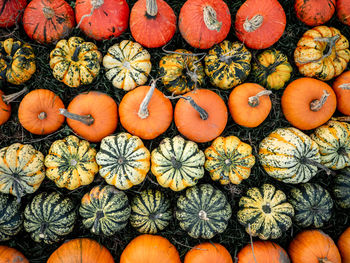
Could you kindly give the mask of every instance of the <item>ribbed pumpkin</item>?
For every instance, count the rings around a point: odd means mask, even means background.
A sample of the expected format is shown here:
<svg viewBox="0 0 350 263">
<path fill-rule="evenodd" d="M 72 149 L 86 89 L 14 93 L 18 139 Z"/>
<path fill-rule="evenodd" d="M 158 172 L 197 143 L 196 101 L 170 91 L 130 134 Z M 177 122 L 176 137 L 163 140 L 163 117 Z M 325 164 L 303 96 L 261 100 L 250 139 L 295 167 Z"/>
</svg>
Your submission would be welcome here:
<svg viewBox="0 0 350 263">
<path fill-rule="evenodd" d="M 34 149 L 33 145 L 25 144 L 15 143 L 7 147 L 0 149 L 0 192 L 13 195 L 17 197 L 18 201 L 20 201 L 21 197 L 34 192 L 38 189 L 45 177 L 44 157 L 42 153 Z"/>
<path fill-rule="evenodd" d="M 189 234 L 192 238 L 199 238 L 210 239 L 217 234 L 224 232 L 231 217 L 232 213 L 231 207 L 223 193 L 212 186 L 208 184 L 203 184 L 201 185 L 192 187 L 186 190 L 185 194 L 180 196 L 177 201 L 176 217 L 179 222 L 180 227 Z"/>
<path fill-rule="evenodd" d="M 26 33 L 30 38 L 40 43 L 52 43 L 57 41 L 68 36 L 75 25 L 75 21 L 74 12 L 72 8 L 66 1 L 62 0 L 34 0 L 29 3 L 24 12 L 23 19 L 23 26 Z"/>
<path fill-rule="evenodd" d="M 338 170 L 348 166 L 350 166 L 350 124 L 344 122 L 340 122 L 331 120 L 325 124 L 315 129 L 314 133 L 310 136 L 312 140 L 316 142 L 319 148 L 321 157 L 321 163 L 325 166 L 334 170 Z"/>
<path fill-rule="evenodd" d="M 289 204 L 290 202 L 294 208 L 295 214 L 293 221 L 298 225 L 304 228 L 311 226 L 318 228 L 322 227 L 331 217 L 332 213 L 333 203 L 332 199 L 328 191 L 317 184 L 306 183 L 301 185 L 297 188 L 292 188 L 288 200 Z"/>
<path fill-rule="evenodd" d="M 350 167 L 348 167 L 336 172 L 335 176 L 333 186 L 332 188 L 336 203 L 342 208 L 345 209 L 349 209 L 350 207 Z"/>
<path fill-rule="evenodd" d="M 36 70 L 35 56 L 34 52 L 32 48 L 29 44 L 16 40 L 9 38 L 3 41 L 0 41 L 0 80 L 5 80 L 12 84 L 19 85 L 24 83 L 29 80 Z"/>
<path fill-rule="evenodd" d="M 191 250 L 187 252 L 185 256 L 184 263 L 201 263 L 205 262 L 218 263 L 233 263 L 232 257 L 225 247 L 220 244 L 216 243 L 201 243 L 192 248 Z"/>
<path fill-rule="evenodd" d="M 23 215 L 21 209 L 20 210 L 21 205 L 16 199 L 9 195 L 0 193 L 0 241 L 5 241 L 11 239 L 11 237 L 17 234 L 22 228 L 23 219 Z M 1 257 L 1 251 L 0 253 L 0 259 Z"/>
<path fill-rule="evenodd" d="M 0 246 L 0 257 L 3 263 L 29 263 L 29 262 L 24 256 L 21 252 L 13 248 L 5 246 Z"/>
<path fill-rule="evenodd" d="M 107 54 L 103 58 L 103 65 L 106 69 L 106 76 L 112 83 L 114 87 L 127 91 L 134 89 L 136 86 L 143 85 L 147 80 L 149 74 L 151 70 L 151 66 L 150 55 L 148 51 L 142 48 L 141 44 L 128 40 L 124 40 L 121 42 L 115 44 L 109 48 Z"/>
<path fill-rule="evenodd" d="M 231 42 L 226 40 L 210 49 L 204 60 L 205 62 L 205 74 L 209 77 L 211 84 L 222 89 L 230 89 L 235 86 L 241 83 L 246 79 L 250 72 L 251 68 L 250 64 L 252 56 L 250 52 L 244 45 L 243 43 L 237 42 Z"/>
<path fill-rule="evenodd" d="M 301 74 L 308 77 L 314 77 L 324 81 L 329 80 L 341 74 L 345 70 L 350 59 L 349 42 L 345 36 L 336 28 L 324 26 L 319 26 L 306 31 L 298 42 L 294 54 L 294 60 Z"/>
<path fill-rule="evenodd" d="M 333 83 L 332 87 L 336 95 L 337 99 L 337 108 L 339 112 L 346 115 L 350 115 L 350 103 L 349 105 L 350 97 L 350 71 L 345 71 L 347 72 L 342 73 Z M 349 17 L 350 15 L 350 9 L 349 11 Z"/>
<path fill-rule="evenodd" d="M 176 136 L 172 138 L 166 138 L 161 141 L 158 147 L 152 151 L 151 158 L 151 170 L 154 176 L 156 176 L 158 182 L 162 187 L 169 188 L 174 191 L 180 191 L 187 187 L 195 185 L 199 179 L 204 176 L 204 170 L 205 156 L 203 152 L 199 149 L 197 144 L 191 141 L 186 141 L 180 136 Z"/>
<path fill-rule="evenodd" d="M 259 146 L 259 154 L 260 162 L 267 173 L 272 177 L 283 182 L 295 184 L 308 182 L 312 177 L 316 175 L 317 169 L 317 165 L 321 160 L 318 146 L 309 136 L 294 128 L 279 128 L 271 132 L 267 137 L 262 140 Z"/>
<path fill-rule="evenodd" d="M 98 171 L 98 166 L 95 159 L 96 154 L 96 150 L 90 146 L 89 142 L 83 140 L 79 140 L 79 138 L 73 135 L 71 135 L 61 140 L 56 140 L 50 147 L 48 155 L 46 155 L 44 163 L 46 167 L 46 176 L 55 182 L 57 186 L 61 188 L 64 187 L 70 190 L 73 190 L 81 186 L 90 184 L 93 180 L 95 175 Z"/>
<path fill-rule="evenodd" d="M 0 3 L 0 26 L 1 28 L 5 27 L 10 27 L 14 25 L 15 23 L 20 21 L 20 17 L 21 13 L 27 4 L 27 0 L 2 0 Z"/>
<path fill-rule="evenodd" d="M 55 49 L 52 50 L 50 54 L 50 67 L 53 71 L 53 76 L 58 80 L 70 87 L 78 87 L 82 85 L 91 84 L 100 71 L 100 63 L 102 60 L 102 55 L 95 44 L 91 42 L 85 42 L 81 37 L 70 37 L 68 40 L 64 39 L 60 40 L 56 45 Z"/>
<path fill-rule="evenodd" d="M 124 228 L 127 224 L 130 214 L 131 209 L 129 203 L 128 198 L 124 192 L 120 191 L 109 185 L 105 186 L 100 185 L 93 188 L 81 198 L 81 205 L 79 209 L 79 213 L 82 218 L 83 224 L 92 234 L 110 236 Z"/>
<path fill-rule="evenodd" d="M 346 0 L 337 0 L 336 2 L 336 6 L 337 16 L 340 21 L 344 24 L 350 26 L 350 3 Z"/>
<path fill-rule="evenodd" d="M 324 24 L 329 21 L 335 12 L 336 0 L 310 0 L 306 1 L 302 0 L 296 0 L 294 4 L 294 8 L 297 16 L 299 20 L 306 24 L 310 26 L 316 26 Z"/>
<path fill-rule="evenodd" d="M 150 153 L 143 143 L 141 139 L 136 136 L 133 136 L 127 133 L 118 133 L 120 134 L 105 137 L 101 142 L 100 149 L 96 156 L 96 161 L 100 168 L 99 173 L 105 179 L 107 183 L 123 190 L 128 189 L 143 182 L 150 168 Z"/>
<path fill-rule="evenodd" d="M 230 182 L 234 184 L 240 184 L 243 179 L 247 179 L 249 177 L 252 166 L 255 164 L 255 158 L 252 154 L 252 147 L 244 142 L 241 142 L 239 138 L 235 136 L 230 136 L 226 137 L 218 137 L 212 142 L 211 146 L 206 149 L 204 153 L 206 157 L 205 168 L 209 173 L 213 181 L 218 179 L 221 184 L 229 184 Z"/>
<path fill-rule="evenodd" d="M 170 206 L 170 202 L 163 193 L 157 190 L 148 189 L 143 191 L 138 195 L 134 197 L 131 203 L 131 211 L 130 222 L 133 227 L 137 229 L 137 231 L 141 233 L 154 234 L 164 229 L 169 223 L 172 217 L 172 212 Z"/>
<path fill-rule="evenodd" d="M 198 57 L 191 52 L 184 49 L 178 49 L 173 52 L 162 57 L 159 63 L 159 74 L 163 83 L 169 92 L 177 95 L 179 94 L 183 94 L 201 86 L 203 84 L 205 75 L 203 66 Z"/>
<path fill-rule="evenodd" d="M 280 51 L 273 49 L 269 49 L 258 55 L 256 61 L 252 65 L 252 75 L 256 82 L 268 89 L 278 90 L 283 88 L 286 82 L 288 82 L 291 76 L 293 69 L 288 60 L 287 56 Z"/>
<path fill-rule="evenodd" d="M 343 263 L 349 263 L 350 261 L 350 249 L 349 251 L 350 245 L 350 227 L 348 227 L 341 235 L 337 243 L 337 246 L 341 255 Z"/>
<path fill-rule="evenodd" d="M 48 193 L 44 192 L 35 196 L 31 202 L 27 204 L 24 213 L 24 228 L 30 235 L 35 242 L 43 242 L 46 244 L 51 244 L 57 242 L 62 239 L 73 230 L 76 217 L 75 207 L 70 199 L 61 195 L 57 192 Z"/>
<path fill-rule="evenodd" d="M 180 10 L 179 19 L 179 30 L 182 36 L 192 47 L 204 49 L 210 48 L 214 45 L 223 41 L 229 33 L 231 25 L 231 17 L 229 9 L 226 3 L 221 0 L 187 0 Z"/>
<path fill-rule="evenodd" d="M 26 88 L 21 89 L 23 90 L 7 95 L 5 95 L 3 91 L 0 90 L 0 126 L 6 122 L 7 122 L 11 115 L 11 107 L 10 102 L 11 102 L 20 96 L 24 93 L 28 91 L 28 89 Z"/>
</svg>

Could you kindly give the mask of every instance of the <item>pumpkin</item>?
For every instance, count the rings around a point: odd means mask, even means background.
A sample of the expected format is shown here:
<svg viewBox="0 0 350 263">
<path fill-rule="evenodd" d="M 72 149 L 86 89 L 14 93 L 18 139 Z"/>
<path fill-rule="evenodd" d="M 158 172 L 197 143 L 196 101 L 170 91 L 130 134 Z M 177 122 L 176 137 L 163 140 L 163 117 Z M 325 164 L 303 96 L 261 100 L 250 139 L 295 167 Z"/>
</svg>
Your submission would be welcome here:
<svg viewBox="0 0 350 263">
<path fill-rule="evenodd" d="M 337 246 L 341 255 L 342 261 L 344 263 L 349 263 L 350 261 L 350 253 L 349 249 L 350 245 L 350 227 L 348 227 L 341 235 L 337 243 Z"/>
<path fill-rule="evenodd" d="M 91 142 L 100 142 L 105 137 L 113 133 L 117 127 L 118 121 L 118 108 L 116 103 L 111 97 L 104 93 L 96 91 L 88 91 L 90 92 L 78 94 L 68 105 L 67 110 L 61 108 L 59 112 L 67 118 L 67 123 L 75 133 Z"/>
<path fill-rule="evenodd" d="M 112 38 L 117 37 L 123 33 L 127 29 L 129 18 L 129 6 L 125 0 L 76 0 L 75 7 L 75 15 L 78 26 L 87 36 L 96 40 L 103 40 Z"/>
<path fill-rule="evenodd" d="M 286 82 L 288 82 L 291 76 L 293 69 L 288 60 L 287 56 L 280 51 L 273 49 L 269 49 L 258 55 L 256 61 L 252 65 L 252 75 L 256 82 L 268 89 L 278 90 L 283 88 Z"/>
<path fill-rule="evenodd" d="M 201 185 L 192 187 L 186 190 L 185 194 L 180 196 L 177 201 L 176 217 L 179 222 L 180 227 L 189 234 L 192 238 L 199 238 L 210 239 L 217 234 L 224 232 L 228 224 L 228 220 L 231 218 L 232 212 L 231 207 L 223 193 L 212 186 L 208 184 L 203 184 Z"/>
<path fill-rule="evenodd" d="M 314 0 L 308 1 L 300 0 L 296 0 L 294 4 L 294 8 L 298 19 L 307 25 L 312 26 L 316 26 L 324 24 L 329 21 L 335 12 L 336 0 Z"/>
<path fill-rule="evenodd" d="M 248 244 L 241 249 L 237 255 L 238 260 L 237 263 L 246 263 L 255 262 L 257 258 L 259 263 L 289 263 L 291 262 L 286 251 L 282 247 L 275 243 L 270 241 L 255 241 L 250 244 Z"/>
<path fill-rule="evenodd" d="M 254 49 L 264 49 L 270 47 L 279 40 L 285 30 L 286 22 L 286 16 L 284 11 L 278 0 L 264 0 L 263 2 L 259 0 L 246 0 L 236 13 L 235 28 L 236 34 L 239 40 L 244 43 L 248 47 Z"/>
<path fill-rule="evenodd" d="M 345 209 L 349 209 L 350 207 L 350 167 L 348 167 L 336 172 L 334 179 L 333 188 L 333 192 L 335 199 L 336 203 L 342 208 Z"/>
<path fill-rule="evenodd" d="M 75 25 L 75 21 L 74 12 L 72 8 L 66 1 L 62 0 L 32 0 L 26 8 L 24 12 L 23 19 L 23 26 L 26 33 L 30 38 L 40 43 L 52 43 L 57 41 L 68 36 Z"/>
<path fill-rule="evenodd" d="M 191 52 L 184 49 L 178 49 L 173 52 L 162 57 L 159 63 L 159 74 L 161 77 L 162 82 L 169 92 L 177 95 L 179 94 L 183 94 L 196 88 L 200 86 L 204 83 L 204 77 L 205 77 L 203 65 L 201 63 L 199 58 Z"/>
<path fill-rule="evenodd" d="M 270 176 L 285 183 L 290 183 L 295 184 L 308 182 L 313 177 L 316 175 L 318 164 L 321 160 L 318 145 L 308 136 L 295 128 L 289 127 L 291 128 L 279 128 L 270 133 L 269 135 L 260 142 L 259 149 L 259 156 L 260 162 L 264 169 L 268 174 Z"/>
<path fill-rule="evenodd" d="M 58 80 L 70 87 L 78 87 L 82 85 L 86 85 L 92 83 L 92 82 L 98 74 L 100 70 L 100 63 L 102 59 L 102 55 L 95 44 L 91 42 L 85 42 L 81 37 L 70 37 L 68 40 L 64 39 L 60 40 L 56 45 L 55 49 L 52 50 L 50 54 L 50 67 L 53 71 L 53 76 Z"/>
<path fill-rule="evenodd" d="M 61 195 L 57 192 L 46 193 L 45 191 L 33 197 L 31 202 L 26 205 L 24 212 L 24 230 L 29 233 L 32 239 L 36 242 L 43 242 L 46 244 L 52 244 L 62 239 L 73 230 L 76 217 L 75 207 L 70 199 Z"/>
<path fill-rule="evenodd" d="M 113 185 L 118 189 L 125 190 L 130 188 L 143 182 L 150 168 L 150 153 L 143 143 L 141 139 L 128 133 L 118 133 L 120 134 L 105 137 L 101 142 L 100 149 L 96 156 L 96 161 L 100 168 L 99 173 L 105 179 L 108 184 Z"/>
<path fill-rule="evenodd" d="M 340 21 L 344 24 L 349 26 L 350 24 L 350 6 L 348 1 L 346 0 L 337 0 L 336 3 L 337 16 Z"/>
<path fill-rule="evenodd" d="M 209 173 L 213 181 L 214 180 L 219 180 L 220 183 L 225 185 L 230 183 L 236 184 L 240 184 L 243 179 L 247 179 L 249 177 L 252 167 L 255 163 L 255 158 L 252 154 L 252 148 L 250 145 L 243 142 L 236 136 L 229 136 L 227 137 L 220 137 L 216 138 L 208 148 L 204 151 L 206 157 L 205 168 Z"/>
<path fill-rule="evenodd" d="M 292 205 L 294 207 L 295 215 L 293 219 L 296 224 L 300 226 L 305 228 L 311 226 L 318 228 L 322 227 L 331 217 L 332 214 L 333 202 L 329 192 L 317 184 L 306 183 L 301 185 L 297 188 L 292 188 L 288 200 Z"/>
<path fill-rule="evenodd" d="M 347 72 L 342 73 L 333 83 L 332 87 L 336 95 L 337 99 L 337 107 L 338 111 L 346 115 L 350 115 L 350 107 L 348 102 L 350 101 L 350 71 L 345 71 Z"/>
<path fill-rule="evenodd" d="M 229 96 L 228 105 L 230 113 L 234 121 L 238 124 L 242 126 L 251 128 L 259 126 L 267 117 L 271 110 L 272 104 L 269 95 L 273 93 L 269 90 L 266 90 L 258 84 L 252 83 L 244 83 L 234 88 Z"/>
<path fill-rule="evenodd" d="M 63 187 L 69 190 L 73 190 L 83 185 L 87 185 L 91 183 L 99 169 L 95 159 L 96 154 L 96 150 L 90 146 L 89 142 L 83 140 L 79 140 L 79 138 L 73 135 L 71 135 L 61 140 L 56 140 L 51 144 L 48 155 L 46 155 L 44 163 L 46 167 L 46 175 L 49 179 L 54 181 L 58 187 L 62 188 Z"/>
<path fill-rule="evenodd" d="M 174 191 L 181 191 L 187 187 L 195 185 L 199 179 L 204 176 L 204 169 L 205 157 L 204 153 L 200 150 L 195 142 L 185 140 L 180 136 L 176 136 L 172 138 L 166 138 L 161 141 L 158 147 L 153 150 L 151 154 L 151 169 L 152 173 L 156 178 L 158 182 L 162 187 L 169 188 Z"/>
<path fill-rule="evenodd" d="M 5 241 L 10 239 L 20 231 L 22 227 L 23 219 L 23 215 L 21 209 L 20 210 L 21 205 L 16 199 L 9 195 L 0 193 L 0 241 Z M 0 251 L 0 259 L 1 257 L 1 253 Z"/>
<path fill-rule="evenodd" d="M 241 197 L 239 204 L 239 210 L 237 214 L 238 222 L 244 226 L 247 233 L 252 236 L 257 236 L 261 239 L 265 240 L 270 239 L 276 239 L 282 236 L 282 234 L 292 226 L 292 218 L 294 215 L 294 210 L 292 205 L 287 200 L 285 193 L 277 189 L 272 184 L 264 184 L 260 187 L 253 187 L 248 190 L 245 196 Z"/>
<path fill-rule="evenodd" d="M 343 122 L 335 121 L 331 120 L 325 124 L 315 129 L 314 133 L 310 136 L 312 140 L 316 142 L 319 148 L 321 157 L 321 163 L 325 166 L 334 170 L 338 170 L 348 166 L 350 166 L 350 124 Z"/>
<path fill-rule="evenodd" d="M 29 80 L 36 70 L 35 56 L 34 52 L 32 48 L 29 44 L 16 40 L 9 38 L 3 41 L 0 41 L 0 80 L 5 80 L 10 83 L 15 85 L 19 85 L 24 83 Z"/>
<path fill-rule="evenodd" d="M 23 88 L 22 90 L 15 93 L 13 93 L 9 95 L 5 95 L 3 91 L 0 90 L 0 126 L 6 122 L 7 122 L 11 115 L 11 106 L 12 105 L 8 104 L 29 90 L 27 88 Z"/>
<path fill-rule="evenodd" d="M 53 252 L 48 259 L 47 263 L 77 263 L 81 262 L 85 263 L 94 262 L 115 263 L 113 257 L 109 251 L 103 246 L 94 240 L 86 238 L 79 238 L 73 239 L 68 241 L 64 243 Z"/>
<path fill-rule="evenodd" d="M 174 117 L 175 124 L 179 132 L 190 140 L 197 142 L 208 142 L 218 137 L 224 131 L 227 121 L 228 115 L 226 105 L 222 98 L 219 95 L 212 91 L 207 89 L 197 89 L 199 90 L 184 94 L 179 100 L 175 106 Z"/>
<path fill-rule="evenodd" d="M 160 47 L 164 45 L 169 42 L 175 33 L 176 29 L 176 17 L 173 10 L 165 1 L 161 0 L 138 0 L 134 5 L 131 11 L 130 16 L 130 30 L 133 37 L 137 42 L 146 47 L 151 48 L 155 48 Z"/>
<path fill-rule="evenodd" d="M 131 209 L 129 203 L 128 198 L 124 192 L 120 191 L 109 185 L 105 186 L 100 185 L 93 188 L 81 198 L 81 205 L 79 208 L 79 213 L 82 218 L 83 225 L 92 233 L 98 235 L 102 234 L 106 236 L 110 236 L 124 228 L 127 224 L 130 214 Z"/>
<path fill-rule="evenodd" d="M 1 245 L 0 248 L 0 257 L 3 261 L 1 262 L 14 263 L 29 263 L 29 262 L 24 256 L 21 252 L 13 248 L 6 246 Z"/>
<path fill-rule="evenodd" d="M 0 192 L 16 196 L 19 202 L 24 195 L 34 193 L 38 189 L 45 177 L 44 157 L 42 153 L 34 149 L 33 145 L 25 144 L 15 143 L 1 149 L 0 150 Z"/>
<path fill-rule="evenodd" d="M 210 49 L 208 53 L 204 58 L 205 64 L 205 74 L 209 77 L 211 84 L 222 89 L 230 89 L 235 86 L 241 83 L 246 79 L 250 72 L 251 68 L 250 64 L 252 56 L 250 52 L 242 43 L 238 42 L 231 42 L 226 40 Z"/>
<path fill-rule="evenodd" d="M 58 95 L 51 91 L 46 89 L 36 89 L 26 94 L 20 103 L 18 110 L 18 118 L 20 123 L 25 129 L 34 134 L 41 135 L 50 134 L 56 131 L 60 128 L 64 121 L 65 117 L 59 114 L 59 109 L 64 108 L 64 104 Z"/>
<path fill-rule="evenodd" d="M 201 263 L 205 262 L 226 263 L 233 263 L 232 257 L 225 247 L 220 244 L 216 243 L 202 243 L 195 246 L 190 250 L 186 253 L 184 261 L 184 263 Z"/>
<path fill-rule="evenodd" d="M 323 232 L 319 230 L 307 230 L 298 234 L 291 242 L 289 246 L 288 253 L 293 263 L 306 263 L 304 262 L 313 263 L 318 263 L 322 262 L 327 263 L 341 263 L 341 258 L 337 247 L 332 239 L 328 235 Z"/>
<path fill-rule="evenodd" d="M 141 86 L 132 91 L 128 92 L 122 99 L 119 106 L 120 121 L 122 125 L 128 132 L 141 138 L 150 140 L 156 138 L 167 130 L 171 123 L 173 118 L 173 108 L 169 99 L 160 91 L 156 87 L 156 83 L 154 82 L 149 86 Z"/>
<path fill-rule="evenodd" d="M 166 238 L 160 236 L 154 235 L 145 234 L 136 237 L 128 244 L 121 254 L 120 263 L 146 263 L 150 262 L 165 263 L 181 263 L 178 251 Z"/>
<path fill-rule="evenodd" d="M 143 191 L 138 195 L 134 197 L 131 203 L 131 211 L 130 222 L 133 227 L 137 229 L 137 231 L 141 233 L 154 234 L 164 229 L 169 223 L 172 217 L 172 212 L 170 208 L 170 202 L 163 193 L 157 190 L 148 189 Z"/>
<path fill-rule="evenodd" d="M 299 129 L 306 130 L 314 129 L 327 122 L 331 117 L 335 111 L 337 102 L 335 93 L 327 83 L 311 78 L 299 78 L 290 83 L 286 88 L 282 96 L 281 103 L 284 116 L 293 126 Z"/>
<path fill-rule="evenodd" d="M 231 17 L 229 9 L 226 3 L 221 0 L 187 0 L 180 10 L 179 19 L 179 30 L 182 36 L 186 41 L 189 44 L 193 47 L 202 49 L 206 49 L 210 48 L 214 45 L 223 41 L 229 33 L 231 25 Z"/>
<path fill-rule="evenodd" d="M 317 26 L 305 32 L 298 42 L 294 54 L 294 60 L 301 74 L 308 77 L 314 77 L 326 81 L 331 79 L 341 74 L 345 70 L 350 59 L 349 43 L 346 37 L 340 33 L 338 29 L 332 27 L 322 26 Z"/>
<path fill-rule="evenodd" d="M 15 25 L 19 20 L 21 13 L 26 6 L 28 1 L 24 0 L 1 0 L 0 3 L 0 28 L 6 28 Z"/>
<path fill-rule="evenodd" d="M 109 48 L 107 54 L 103 58 L 103 65 L 106 69 L 106 76 L 112 83 L 114 87 L 127 91 L 134 89 L 137 85 L 143 85 L 147 80 L 149 74 L 151 70 L 151 66 L 150 55 L 147 50 L 143 49 L 139 43 L 133 42 L 129 40 L 124 40 L 121 42 L 115 44 Z"/>
</svg>

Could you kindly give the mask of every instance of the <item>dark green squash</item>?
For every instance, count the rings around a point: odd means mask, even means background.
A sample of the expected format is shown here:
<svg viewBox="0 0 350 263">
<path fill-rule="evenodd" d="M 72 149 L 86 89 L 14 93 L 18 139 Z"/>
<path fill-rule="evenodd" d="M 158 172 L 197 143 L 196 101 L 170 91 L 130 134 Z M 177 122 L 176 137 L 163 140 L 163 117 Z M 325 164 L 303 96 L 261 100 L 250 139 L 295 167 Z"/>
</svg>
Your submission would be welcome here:
<svg viewBox="0 0 350 263">
<path fill-rule="evenodd" d="M 348 209 L 350 208 L 350 167 L 348 167 L 341 170 L 337 171 L 337 173 L 334 180 L 333 187 L 333 192 L 335 199 L 336 202 L 341 208 Z"/>
<path fill-rule="evenodd" d="M 13 236 L 17 234 L 22 228 L 23 216 L 22 212 L 20 209 L 20 203 L 16 201 L 14 197 L 9 195 L 0 193 L 0 241 L 4 241 L 8 240 Z"/>
</svg>

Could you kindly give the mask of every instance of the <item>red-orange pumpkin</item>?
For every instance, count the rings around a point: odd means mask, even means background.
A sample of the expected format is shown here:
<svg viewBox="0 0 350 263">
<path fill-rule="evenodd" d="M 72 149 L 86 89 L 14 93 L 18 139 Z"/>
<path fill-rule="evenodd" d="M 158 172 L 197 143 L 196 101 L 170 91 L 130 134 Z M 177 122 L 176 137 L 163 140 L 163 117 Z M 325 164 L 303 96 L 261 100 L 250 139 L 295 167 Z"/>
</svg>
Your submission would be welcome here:
<svg viewBox="0 0 350 263">
<path fill-rule="evenodd" d="M 316 26 L 321 25 L 325 23 L 330 20 L 333 15 L 335 11 L 336 0 L 307 0 L 309 1 L 301 0 L 296 0 L 294 6 L 295 11 L 297 16 L 299 20 L 306 24 L 310 26 Z"/>
<path fill-rule="evenodd" d="M 29 262 L 24 256 L 21 252 L 13 248 L 11 248 L 7 246 L 0 246 L 0 263 L 29 263 Z"/>
<path fill-rule="evenodd" d="M 337 0 L 336 3 L 336 5 L 337 15 L 340 21 L 345 24 L 349 26 L 350 26 L 350 1 L 346 0 Z"/>
<path fill-rule="evenodd" d="M 32 39 L 40 43 L 52 43 L 68 36 L 70 32 L 75 24 L 74 12 L 72 8 L 68 3 L 63 0 L 32 0 L 26 8 L 24 12 L 23 19 L 23 23 L 24 29 L 28 36 Z"/>
<path fill-rule="evenodd" d="M 0 125 L 4 124 L 10 118 L 11 112 L 11 106 L 9 103 L 27 91 L 27 88 L 25 88 L 20 91 L 9 95 L 5 95 L 0 89 Z"/>
<path fill-rule="evenodd" d="M 342 234 L 339 239 L 337 244 L 341 255 L 342 261 L 342 263 L 350 263 L 350 227 L 348 227 Z"/>
<path fill-rule="evenodd" d="M 332 86 L 337 98 L 337 109 L 342 113 L 346 115 L 350 115 L 350 71 L 347 71 L 343 73 L 334 81 L 333 86 Z"/>
<path fill-rule="evenodd" d="M 232 257 L 225 247 L 217 243 L 203 243 L 197 245 L 187 252 L 186 257 L 185 255 L 184 263 L 203 263 L 207 262 L 214 263 L 233 263 Z"/>
<path fill-rule="evenodd" d="M 220 0 L 187 0 L 180 10 L 179 19 L 179 29 L 182 36 L 190 45 L 196 48 L 206 49 L 210 48 L 215 44 L 222 42 L 226 37 L 230 30 L 231 24 L 231 16 L 228 7 L 224 1 Z"/>
<path fill-rule="evenodd" d="M 264 49 L 269 47 L 279 40 L 283 33 L 286 25 L 286 16 L 284 11 L 278 0 L 248 0 L 237 10 L 235 25 L 236 35 L 247 47 L 255 49 Z"/>
<path fill-rule="evenodd" d="M 27 4 L 27 0 L 0 0 L 0 27 L 10 27 L 20 20 L 20 15 L 21 11 L 25 8 Z"/>
</svg>

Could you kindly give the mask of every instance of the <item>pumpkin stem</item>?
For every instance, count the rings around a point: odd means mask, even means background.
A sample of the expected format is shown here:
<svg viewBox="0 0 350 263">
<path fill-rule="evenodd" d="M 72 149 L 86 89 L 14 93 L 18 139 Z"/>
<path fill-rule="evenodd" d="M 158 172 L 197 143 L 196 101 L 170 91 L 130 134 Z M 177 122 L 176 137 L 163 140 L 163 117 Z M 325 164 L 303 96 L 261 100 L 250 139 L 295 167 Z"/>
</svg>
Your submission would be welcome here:
<svg viewBox="0 0 350 263">
<path fill-rule="evenodd" d="M 99 211 L 101 210 L 97 211 L 94 222 L 92 230 L 92 232 L 96 233 L 95 232 L 97 231 L 97 227 L 99 220 L 105 216 L 103 211 Z"/>
<path fill-rule="evenodd" d="M 78 28 L 79 28 L 83 20 L 87 17 L 91 17 L 94 11 L 99 8 L 104 4 L 104 0 L 90 0 L 91 2 L 92 7 L 90 13 L 91 14 L 86 14 L 82 16 L 77 26 L 75 27 Z"/>
<path fill-rule="evenodd" d="M 213 7 L 212 7 L 208 5 L 203 8 L 203 19 L 206 26 L 209 30 L 215 30 L 219 33 L 222 25 L 222 22 L 219 22 L 217 19 L 217 14 Z"/>
<path fill-rule="evenodd" d="M 310 103 L 310 109 L 313 111 L 318 111 L 323 107 L 326 102 L 327 98 L 329 97 L 330 93 L 328 93 L 325 89 L 323 92 L 322 98 L 321 96 L 320 100 L 315 100 Z"/>
<path fill-rule="evenodd" d="M 207 217 L 207 213 L 203 210 L 200 210 L 198 214 L 199 218 L 202 220 L 208 221 L 210 219 Z"/>
<path fill-rule="evenodd" d="M 141 103 L 139 108 L 138 115 L 141 119 L 146 119 L 149 115 L 148 106 L 153 94 L 156 87 L 156 83 L 157 79 L 152 81 L 151 86 L 149 90 Z"/>
<path fill-rule="evenodd" d="M 254 96 L 252 96 L 248 98 L 248 102 L 249 106 L 253 107 L 257 107 L 260 103 L 259 97 L 260 98 L 262 96 L 268 96 L 273 93 L 271 92 L 273 91 L 268 90 L 265 90 L 261 91 Z"/>
<path fill-rule="evenodd" d="M 319 258 L 319 263 L 334 263 L 326 258 L 321 258 L 320 260 Z"/>
<path fill-rule="evenodd" d="M 44 15 L 47 20 L 52 19 L 54 17 L 55 13 L 55 11 L 50 7 L 44 6 L 42 10 Z"/>
<path fill-rule="evenodd" d="M 304 156 L 303 157 L 299 159 L 301 163 L 313 165 L 323 170 L 328 174 L 326 175 L 331 175 L 335 173 L 330 169 L 316 161 L 308 158 Z"/>
<path fill-rule="evenodd" d="M 199 113 L 201 119 L 203 120 L 207 120 L 209 116 L 207 112 L 201 107 L 189 96 L 184 96 L 178 95 L 180 96 L 166 96 L 167 98 L 172 99 L 176 99 L 181 98 L 185 100 L 189 101 L 189 102 L 194 109 Z"/>
<path fill-rule="evenodd" d="M 79 60 L 78 57 L 81 47 L 80 45 L 76 47 L 73 54 L 71 58 L 72 61 L 77 62 Z"/>
<path fill-rule="evenodd" d="M 70 119 L 82 122 L 84 124 L 89 126 L 93 124 L 94 122 L 94 120 L 92 116 L 90 115 L 80 115 L 68 112 L 66 109 L 60 108 L 59 110 L 60 114 L 64 115 L 66 118 L 70 118 Z"/>
<path fill-rule="evenodd" d="M 28 91 L 27 87 L 23 88 L 21 91 L 11 94 L 7 95 L 3 95 L 2 98 L 3 102 L 7 104 L 8 104 L 23 94 Z"/>
<path fill-rule="evenodd" d="M 39 233 L 39 237 L 41 238 L 45 238 L 45 234 L 44 234 L 48 225 L 47 226 L 47 222 L 42 222 L 40 226 Z"/>
<path fill-rule="evenodd" d="M 38 114 L 38 118 L 39 120 L 43 120 L 47 118 L 47 116 L 46 112 L 42 112 Z"/>
<path fill-rule="evenodd" d="M 262 15 L 256 14 L 258 15 L 253 16 L 249 21 L 248 16 L 246 19 L 244 23 L 243 22 L 243 27 L 246 32 L 253 32 L 259 28 L 262 25 L 264 18 Z"/>
<path fill-rule="evenodd" d="M 151 18 L 157 17 L 156 16 L 158 12 L 157 0 L 156 2 L 156 0 L 146 0 L 146 16 L 147 16 Z"/>
<path fill-rule="evenodd" d="M 350 122 L 350 116 L 343 116 L 339 117 L 333 117 L 330 119 L 337 121 Z"/>
<path fill-rule="evenodd" d="M 350 83 L 345 83 L 338 86 L 338 87 L 344 90 L 350 90 Z"/>
</svg>

